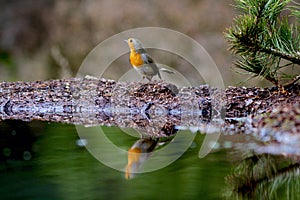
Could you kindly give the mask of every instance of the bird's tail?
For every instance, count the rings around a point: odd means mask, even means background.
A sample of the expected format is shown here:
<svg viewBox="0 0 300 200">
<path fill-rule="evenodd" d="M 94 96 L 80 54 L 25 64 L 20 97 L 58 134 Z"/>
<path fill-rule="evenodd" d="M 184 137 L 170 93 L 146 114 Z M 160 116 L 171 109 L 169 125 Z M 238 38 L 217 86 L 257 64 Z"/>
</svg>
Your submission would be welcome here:
<svg viewBox="0 0 300 200">
<path fill-rule="evenodd" d="M 159 71 L 165 72 L 170 74 L 174 74 L 176 72 L 165 68 L 159 68 Z"/>
</svg>

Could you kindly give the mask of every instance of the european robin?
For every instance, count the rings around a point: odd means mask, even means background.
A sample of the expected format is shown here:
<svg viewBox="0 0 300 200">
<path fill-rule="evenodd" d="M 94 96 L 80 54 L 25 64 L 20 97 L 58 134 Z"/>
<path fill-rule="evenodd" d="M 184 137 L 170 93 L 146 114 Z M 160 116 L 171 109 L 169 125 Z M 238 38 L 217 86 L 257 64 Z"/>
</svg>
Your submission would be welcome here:
<svg viewBox="0 0 300 200">
<path fill-rule="evenodd" d="M 128 151 L 128 162 L 125 169 L 125 178 L 128 179 L 133 178 L 134 174 L 138 172 L 140 165 L 148 159 L 151 154 L 150 154 L 154 149 L 156 146 L 158 142 L 158 140 L 149 139 L 143 138 L 145 139 L 140 139 L 134 143 L 130 149 Z"/>
<path fill-rule="evenodd" d="M 169 73 L 174 73 L 174 72 L 167 69 L 162 68 L 158 68 L 158 67 L 154 61 L 149 55 L 144 48 L 142 43 L 137 39 L 133 38 L 130 38 L 124 41 L 128 44 L 128 45 L 130 49 L 130 56 L 129 61 L 133 68 L 141 75 L 143 79 L 146 78 L 150 81 L 151 81 L 153 77 L 157 75 L 161 80 L 161 76 L 159 70 Z"/>
</svg>

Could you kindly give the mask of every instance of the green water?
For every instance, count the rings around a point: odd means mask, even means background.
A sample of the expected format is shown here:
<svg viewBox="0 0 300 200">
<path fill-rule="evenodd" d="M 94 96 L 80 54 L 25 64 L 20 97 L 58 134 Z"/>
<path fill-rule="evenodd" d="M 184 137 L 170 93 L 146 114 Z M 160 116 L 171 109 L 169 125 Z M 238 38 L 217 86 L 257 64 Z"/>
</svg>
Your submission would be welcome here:
<svg viewBox="0 0 300 200">
<path fill-rule="evenodd" d="M 79 138 L 75 126 L 43 123 L 33 126 L 25 123 L 24 128 L 22 125 L 15 130 L 11 131 L 16 125 L 6 129 L 13 138 L 22 134 L 27 134 L 27 129 L 32 131 L 28 134 L 34 139 L 29 140 L 30 146 L 23 145 L 20 141 L 15 143 L 11 142 L 5 135 L 4 128 L 1 129 L 1 147 L 5 146 L 5 141 L 20 147 L 15 149 L 10 147 L 2 151 L 2 159 L 0 165 L 0 180 L 1 184 L 0 191 L 0 199 L 104 199 L 223 199 L 229 187 L 224 179 L 233 172 L 236 162 L 232 162 L 232 150 L 219 150 L 211 153 L 201 160 L 197 155 L 204 138 L 202 134 L 197 134 L 192 144 L 180 158 L 166 167 L 156 171 L 136 175 L 132 180 L 126 180 L 123 172 L 108 167 L 96 159 L 83 147 L 78 146 L 76 142 Z M 106 134 L 116 145 L 120 146 L 124 149 L 128 149 L 137 139 L 120 131 L 119 129 L 113 127 L 111 128 L 106 128 Z M 23 152 L 23 158 L 14 153 L 15 150 L 20 152 L 26 148 L 31 152 L 30 156 Z M 286 191 L 282 189 L 281 193 L 285 196 Z M 123 159 L 126 161 L 126 154 Z"/>
</svg>

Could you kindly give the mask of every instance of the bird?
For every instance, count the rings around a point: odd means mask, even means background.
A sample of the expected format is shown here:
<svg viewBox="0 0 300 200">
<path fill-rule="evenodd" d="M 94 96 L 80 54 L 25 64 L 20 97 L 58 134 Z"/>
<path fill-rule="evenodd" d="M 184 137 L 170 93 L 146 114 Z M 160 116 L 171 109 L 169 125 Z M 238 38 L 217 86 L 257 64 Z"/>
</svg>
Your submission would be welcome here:
<svg viewBox="0 0 300 200">
<path fill-rule="evenodd" d="M 133 68 L 141 75 L 143 79 L 147 78 L 149 82 L 150 81 L 151 81 L 153 77 L 157 75 L 162 80 L 160 72 L 161 71 L 169 73 L 174 73 L 173 71 L 163 68 L 159 68 L 152 58 L 149 55 L 144 48 L 143 45 L 138 39 L 134 38 L 130 38 L 124 41 L 129 45 L 130 51 L 129 61 Z"/>
<path fill-rule="evenodd" d="M 135 173 L 138 173 L 140 166 L 151 156 L 151 152 L 154 150 L 158 143 L 158 139 L 144 138 L 137 140 L 128 151 L 128 162 L 125 169 L 125 177 L 126 179 L 130 179 L 134 177 Z"/>
</svg>

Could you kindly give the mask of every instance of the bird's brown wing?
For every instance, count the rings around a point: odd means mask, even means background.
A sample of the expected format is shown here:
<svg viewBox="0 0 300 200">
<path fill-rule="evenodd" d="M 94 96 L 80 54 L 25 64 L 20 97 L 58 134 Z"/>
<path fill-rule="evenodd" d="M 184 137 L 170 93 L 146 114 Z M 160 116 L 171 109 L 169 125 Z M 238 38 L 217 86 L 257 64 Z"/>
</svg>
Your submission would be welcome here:
<svg viewBox="0 0 300 200">
<path fill-rule="evenodd" d="M 152 68 L 155 74 L 157 74 L 160 79 L 161 79 L 161 76 L 158 68 L 156 64 L 152 58 L 146 53 L 142 53 L 144 54 L 141 54 L 143 60 L 145 64 L 147 64 L 151 65 Z"/>
<path fill-rule="evenodd" d="M 153 59 L 146 53 L 142 54 L 141 55 L 143 60 L 145 64 L 149 64 L 154 63 Z"/>
</svg>

